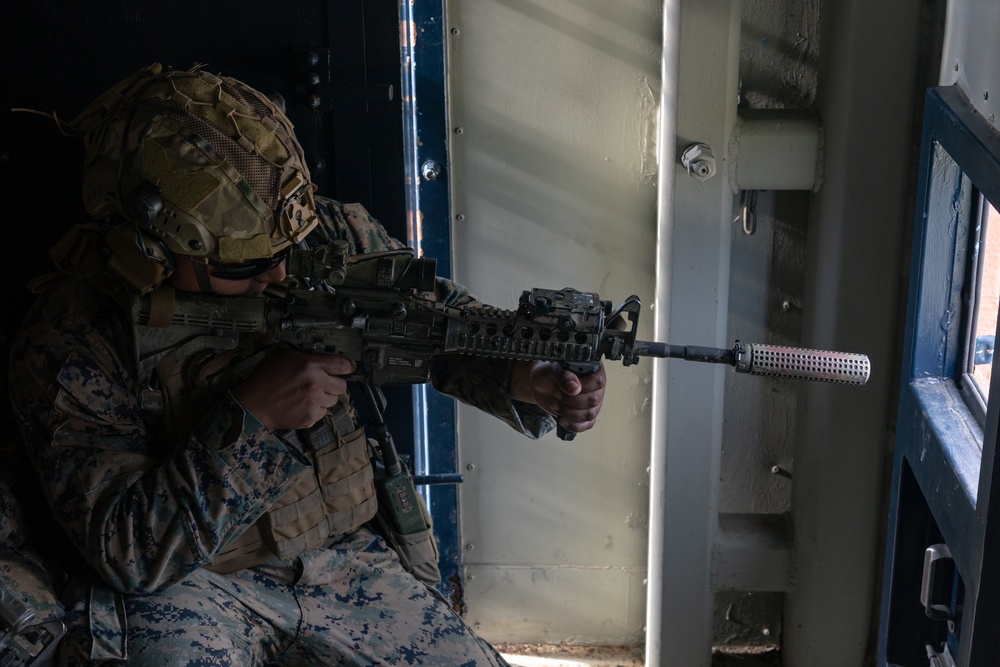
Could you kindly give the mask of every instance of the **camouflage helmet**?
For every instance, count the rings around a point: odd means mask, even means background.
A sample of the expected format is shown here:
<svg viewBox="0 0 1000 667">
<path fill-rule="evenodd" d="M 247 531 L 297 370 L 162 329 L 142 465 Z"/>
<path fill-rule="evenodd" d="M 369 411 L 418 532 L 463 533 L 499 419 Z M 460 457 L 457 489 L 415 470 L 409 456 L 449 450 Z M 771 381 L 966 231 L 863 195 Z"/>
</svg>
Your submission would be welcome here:
<svg viewBox="0 0 1000 667">
<path fill-rule="evenodd" d="M 224 263 L 241 263 L 267 258 L 305 237 L 318 223 L 309 173 L 301 147 L 293 133 L 292 123 L 270 98 L 234 79 L 215 75 L 197 68 L 185 71 L 165 70 L 156 63 L 132 75 L 97 98 L 71 123 L 85 139 L 84 206 L 90 215 L 100 220 L 127 218 L 143 258 L 162 261 L 173 253 Z M 150 235 L 161 248 L 146 247 Z"/>
</svg>

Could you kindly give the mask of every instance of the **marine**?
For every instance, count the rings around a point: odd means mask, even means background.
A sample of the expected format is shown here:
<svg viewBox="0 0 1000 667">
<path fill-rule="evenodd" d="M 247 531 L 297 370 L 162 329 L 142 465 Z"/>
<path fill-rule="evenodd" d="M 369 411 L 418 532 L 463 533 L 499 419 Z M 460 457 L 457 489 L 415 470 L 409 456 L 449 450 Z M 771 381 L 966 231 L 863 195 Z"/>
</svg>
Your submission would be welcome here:
<svg viewBox="0 0 1000 667">
<path fill-rule="evenodd" d="M 504 665 L 503 657 L 472 631 L 435 589 L 436 557 L 430 526 L 407 547 L 386 530 L 373 462 L 380 454 L 359 422 L 346 377 L 356 369 L 351 359 L 290 350 L 261 335 L 243 335 L 236 346 L 219 346 L 201 336 L 163 350 L 132 318 L 131 302 L 140 295 L 163 300 L 174 290 L 230 296 L 257 296 L 292 283 L 283 262 L 286 249 L 346 240 L 352 255 L 401 247 L 363 208 L 316 195 L 301 147 L 279 103 L 240 81 L 198 69 L 173 71 L 154 63 L 103 93 L 70 124 L 85 141 L 84 204 L 93 221 L 79 224 L 52 252 L 59 272 L 35 283 L 40 295 L 13 343 L 10 388 L 29 463 L 57 524 L 72 544 L 71 568 L 62 591 L 68 631 L 59 648 L 62 664 L 293 665 Z M 575 433 L 591 428 L 603 402 L 605 371 L 579 378 L 555 364 L 439 355 L 431 366 L 431 383 L 438 390 L 494 415 L 528 437 L 538 438 L 558 424 Z M 465 287 L 439 278 L 430 297 L 455 306 L 479 302 Z"/>
</svg>

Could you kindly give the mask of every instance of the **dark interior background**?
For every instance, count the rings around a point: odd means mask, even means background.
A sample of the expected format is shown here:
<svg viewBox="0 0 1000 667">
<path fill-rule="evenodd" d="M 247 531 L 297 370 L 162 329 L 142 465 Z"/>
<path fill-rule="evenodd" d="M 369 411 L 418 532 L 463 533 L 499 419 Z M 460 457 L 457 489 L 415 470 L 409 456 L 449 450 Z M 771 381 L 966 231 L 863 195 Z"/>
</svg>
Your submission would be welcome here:
<svg viewBox="0 0 1000 667">
<path fill-rule="evenodd" d="M 0 33 L 0 173 L 6 195 L 4 316 L 0 320 L 0 332 L 4 349 L 0 434 L 6 443 L 17 437 L 6 394 L 7 343 L 31 300 L 24 284 L 33 277 L 49 270 L 48 249 L 71 224 L 87 219 L 81 201 L 82 148 L 79 140 L 63 136 L 51 118 L 10 110 L 25 107 L 69 120 L 100 93 L 138 69 L 155 61 L 180 70 L 202 63 L 207 70 L 239 79 L 262 91 L 282 93 L 320 193 L 347 202 L 360 202 L 397 237 L 406 239 L 402 125 L 400 99 L 399 17 L 397 3 L 371 0 L 300 0 L 284 3 L 253 0 L 148 4 L 136 0 L 90 3 L 38 0 L 5 4 Z M 391 425 L 401 446 L 413 440 L 410 410 L 408 386 L 386 391 L 397 415 Z"/>
</svg>

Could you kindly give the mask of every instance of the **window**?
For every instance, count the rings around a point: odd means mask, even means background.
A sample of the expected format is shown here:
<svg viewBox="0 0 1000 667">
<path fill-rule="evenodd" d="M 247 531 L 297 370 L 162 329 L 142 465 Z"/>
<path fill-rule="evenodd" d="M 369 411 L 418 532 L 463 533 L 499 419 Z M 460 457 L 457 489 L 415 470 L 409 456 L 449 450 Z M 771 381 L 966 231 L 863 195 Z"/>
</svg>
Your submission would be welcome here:
<svg viewBox="0 0 1000 667">
<path fill-rule="evenodd" d="M 971 253 L 970 290 L 971 294 L 968 333 L 962 381 L 964 395 L 969 406 L 982 425 L 985 421 L 986 404 L 989 397 L 1000 294 L 1000 213 L 985 197 L 980 196 L 976 213 L 973 247 Z"/>
</svg>

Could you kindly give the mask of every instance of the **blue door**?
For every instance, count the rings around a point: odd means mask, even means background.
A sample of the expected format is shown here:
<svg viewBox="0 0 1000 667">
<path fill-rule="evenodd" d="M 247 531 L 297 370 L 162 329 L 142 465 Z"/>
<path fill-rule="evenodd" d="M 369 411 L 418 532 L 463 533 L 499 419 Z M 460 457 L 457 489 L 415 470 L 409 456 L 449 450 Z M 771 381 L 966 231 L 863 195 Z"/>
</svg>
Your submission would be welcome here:
<svg viewBox="0 0 1000 667">
<path fill-rule="evenodd" d="M 1000 664 L 1000 499 L 993 499 L 994 479 L 1000 492 L 996 454 L 998 413 L 1000 388 L 979 378 L 990 375 L 995 319 L 985 335 L 978 326 L 980 295 L 990 288 L 983 267 L 987 259 L 988 211 L 1000 203 L 1000 135 L 974 108 L 958 87 L 931 88 L 926 95 L 913 247 L 886 548 L 878 664 L 885 666 L 994 666 Z"/>
<path fill-rule="evenodd" d="M 446 111 L 445 50 L 444 0 L 401 1 L 400 2 L 402 85 L 408 243 L 421 255 L 437 259 L 437 275 L 451 279 L 451 222 L 449 188 L 448 138 L 449 134 Z M 413 387 L 413 432 L 415 477 L 432 514 L 439 548 L 442 579 L 441 589 L 459 612 L 464 606 L 460 576 L 458 466 L 454 400 L 437 393 L 427 385 Z"/>
</svg>

